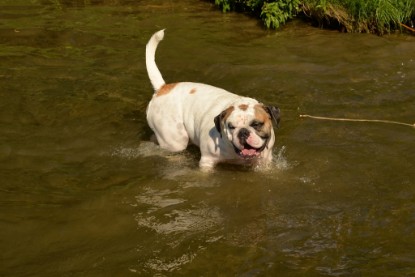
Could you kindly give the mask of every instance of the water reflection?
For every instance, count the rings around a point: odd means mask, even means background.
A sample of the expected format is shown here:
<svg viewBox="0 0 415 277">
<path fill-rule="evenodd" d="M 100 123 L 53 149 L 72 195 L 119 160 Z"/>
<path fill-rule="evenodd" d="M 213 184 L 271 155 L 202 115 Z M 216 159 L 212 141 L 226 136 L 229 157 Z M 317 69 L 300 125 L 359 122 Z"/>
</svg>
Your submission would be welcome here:
<svg viewBox="0 0 415 277">
<path fill-rule="evenodd" d="M 218 208 L 209 206 L 203 201 L 196 203 L 192 201 L 191 203 L 180 197 L 180 191 L 162 190 L 157 191 L 150 189 L 146 189 L 143 193 L 136 197 L 137 201 L 138 212 L 135 218 L 140 229 L 145 229 L 149 233 L 149 238 L 154 237 L 150 232 L 155 232 L 158 239 L 152 245 L 152 249 L 153 255 L 143 262 L 145 267 L 158 271 L 170 271 L 179 269 L 184 265 L 190 262 L 197 256 L 199 252 L 204 250 L 212 243 L 221 238 L 218 232 L 223 219 Z"/>
</svg>

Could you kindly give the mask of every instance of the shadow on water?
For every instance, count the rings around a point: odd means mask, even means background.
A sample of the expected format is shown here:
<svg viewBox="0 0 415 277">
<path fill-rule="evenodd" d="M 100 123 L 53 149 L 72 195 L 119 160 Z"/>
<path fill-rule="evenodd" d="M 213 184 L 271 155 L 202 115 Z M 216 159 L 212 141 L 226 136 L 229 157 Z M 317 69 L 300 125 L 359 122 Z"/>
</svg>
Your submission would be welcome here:
<svg viewBox="0 0 415 277">
<path fill-rule="evenodd" d="M 324 275 L 333 276 L 376 275 L 399 276 L 413 274 L 415 269 L 415 215 L 414 130 L 407 127 L 369 123 L 327 122 L 299 118 L 299 114 L 372 119 L 385 119 L 414 123 L 415 80 L 414 37 L 395 35 L 380 37 L 319 30 L 295 21 L 275 32 L 261 29 L 257 21 L 240 14 L 222 14 L 206 1 L 6 1 L 0 4 L 0 172 L 1 276 L 41 275 L 45 276 L 68 275 L 108 276 L 133 274 L 142 276 L 167 275 L 211 276 L 222 275 L 255 276 L 285 276 Z M 166 27 L 166 36 L 157 53 L 157 62 L 167 82 L 190 81 L 207 83 L 278 106 L 282 109 L 282 127 L 277 132 L 274 167 L 268 173 L 230 165 L 222 165 L 209 175 L 198 170 L 199 150 L 193 146 L 181 153 L 169 153 L 148 142 L 151 134 L 145 118 L 145 108 L 152 94 L 144 63 L 144 47 L 152 32 Z"/>
</svg>

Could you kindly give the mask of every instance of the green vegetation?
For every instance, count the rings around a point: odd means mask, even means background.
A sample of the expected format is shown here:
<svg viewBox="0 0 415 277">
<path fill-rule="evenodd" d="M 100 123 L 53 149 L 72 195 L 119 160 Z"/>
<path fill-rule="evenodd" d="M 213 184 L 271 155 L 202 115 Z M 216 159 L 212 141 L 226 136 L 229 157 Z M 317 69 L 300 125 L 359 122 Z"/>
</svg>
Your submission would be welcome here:
<svg viewBox="0 0 415 277">
<path fill-rule="evenodd" d="M 343 31 L 350 32 L 364 32 L 380 34 L 388 33 L 402 28 L 403 24 L 412 25 L 415 18 L 415 0 L 215 0 L 215 4 L 221 8 L 224 12 L 233 11 L 244 12 L 255 16 L 261 18 L 267 28 L 277 28 L 288 20 L 298 16 L 308 19 L 322 27 L 333 28 L 338 28 Z"/>
</svg>

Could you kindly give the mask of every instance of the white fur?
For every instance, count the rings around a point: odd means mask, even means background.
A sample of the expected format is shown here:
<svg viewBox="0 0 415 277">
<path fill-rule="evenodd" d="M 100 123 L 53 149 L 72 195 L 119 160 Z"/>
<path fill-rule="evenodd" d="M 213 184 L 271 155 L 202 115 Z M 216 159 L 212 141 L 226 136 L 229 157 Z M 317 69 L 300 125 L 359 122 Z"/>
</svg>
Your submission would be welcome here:
<svg viewBox="0 0 415 277">
<path fill-rule="evenodd" d="M 254 163 L 269 163 L 272 158 L 272 149 L 275 139 L 274 133 L 272 130 L 268 143 L 262 152 L 252 159 L 242 159 L 235 151 L 234 146 L 239 148 L 238 142 L 232 143 L 237 140 L 237 131 L 243 127 L 252 131 L 248 139 L 254 147 L 260 147 L 265 141 L 255 133 L 249 124 L 255 117 L 254 106 L 260 103 L 256 100 L 251 98 L 238 96 L 223 89 L 200 83 L 182 82 L 175 84 L 166 85 L 155 62 L 155 54 L 158 43 L 163 39 L 164 31 L 163 29 L 152 36 L 146 47 L 146 62 L 148 74 L 155 91 L 147 109 L 147 120 L 150 127 L 154 132 L 161 147 L 171 151 L 181 151 L 185 149 L 189 142 L 199 146 L 201 152 L 200 167 L 205 168 L 211 168 L 219 162 Z M 220 134 L 215 126 L 214 118 L 230 106 L 235 107 L 228 120 L 235 125 L 235 129 L 231 130 L 225 127 Z M 242 110 L 238 107 L 242 104 L 247 105 L 248 109 Z"/>
<path fill-rule="evenodd" d="M 146 65 L 149 77 L 155 91 L 156 91 L 162 87 L 165 83 L 165 82 L 155 62 L 155 54 L 157 47 L 157 46 L 162 39 L 163 41 L 164 35 L 164 29 L 159 31 L 154 34 L 153 35 L 149 41 L 146 46 Z"/>
</svg>

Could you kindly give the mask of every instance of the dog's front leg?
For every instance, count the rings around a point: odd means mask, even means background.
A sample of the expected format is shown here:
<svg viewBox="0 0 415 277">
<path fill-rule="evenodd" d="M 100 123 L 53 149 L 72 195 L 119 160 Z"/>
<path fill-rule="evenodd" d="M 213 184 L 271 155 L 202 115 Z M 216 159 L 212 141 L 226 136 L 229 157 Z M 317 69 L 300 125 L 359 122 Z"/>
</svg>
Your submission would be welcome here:
<svg viewBox="0 0 415 277">
<path fill-rule="evenodd" d="M 218 162 L 217 158 L 212 157 L 208 156 L 202 156 L 199 162 L 199 167 L 204 171 L 211 171 L 215 166 Z"/>
</svg>

